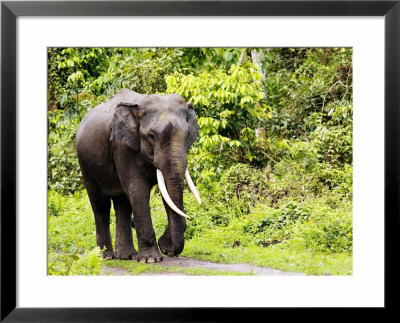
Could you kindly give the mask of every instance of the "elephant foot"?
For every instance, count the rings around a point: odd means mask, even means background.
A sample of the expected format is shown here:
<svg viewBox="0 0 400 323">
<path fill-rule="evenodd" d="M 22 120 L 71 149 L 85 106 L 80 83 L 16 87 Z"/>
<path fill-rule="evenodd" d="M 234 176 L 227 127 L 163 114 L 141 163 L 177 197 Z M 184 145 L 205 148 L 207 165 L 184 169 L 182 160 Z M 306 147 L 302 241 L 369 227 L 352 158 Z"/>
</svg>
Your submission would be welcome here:
<svg viewBox="0 0 400 323">
<path fill-rule="evenodd" d="M 157 246 L 153 246 L 155 247 L 145 247 L 139 248 L 139 252 L 137 256 L 137 261 L 143 263 L 157 263 L 162 261 L 163 259 L 162 255 L 159 252 Z"/>
<path fill-rule="evenodd" d="M 116 259 L 127 260 L 132 260 L 137 259 L 138 253 L 134 248 L 124 248 L 126 249 L 121 248 L 120 250 L 116 250 L 115 257 Z"/>
<path fill-rule="evenodd" d="M 164 233 L 160 238 L 158 241 L 158 243 L 161 253 L 170 258 L 177 257 L 181 254 L 175 254 L 173 250 L 173 247 L 172 240 L 169 234 L 168 233 Z"/>
<path fill-rule="evenodd" d="M 115 258 L 114 252 L 111 250 L 107 250 L 103 251 L 103 259 L 107 260 L 111 260 Z"/>
</svg>

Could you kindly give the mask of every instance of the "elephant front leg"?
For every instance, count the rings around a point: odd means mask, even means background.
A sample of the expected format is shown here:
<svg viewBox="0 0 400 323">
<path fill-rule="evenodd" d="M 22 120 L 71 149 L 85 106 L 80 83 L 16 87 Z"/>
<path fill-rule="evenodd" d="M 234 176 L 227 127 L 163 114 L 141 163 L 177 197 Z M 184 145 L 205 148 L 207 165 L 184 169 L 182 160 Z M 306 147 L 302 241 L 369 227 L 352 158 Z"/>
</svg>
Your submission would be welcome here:
<svg viewBox="0 0 400 323">
<path fill-rule="evenodd" d="M 167 213 L 168 219 L 168 224 L 163 234 L 158 241 L 158 243 L 161 253 L 170 257 L 174 257 L 173 247 L 172 240 L 171 232 L 170 219 L 170 209 L 163 198 L 164 207 L 165 207 Z"/>
<path fill-rule="evenodd" d="M 134 186 L 137 187 L 132 194 L 131 205 L 132 207 L 138 243 L 138 251 L 137 260 L 144 263 L 149 263 L 160 262 L 163 258 L 159 251 L 157 246 L 155 232 L 154 232 L 151 218 L 149 205 L 150 193 L 150 186 L 145 182 Z"/>
<path fill-rule="evenodd" d="M 96 233 L 96 239 L 97 245 L 103 252 L 103 258 L 110 260 L 114 258 L 114 254 L 112 244 L 109 226 L 111 202 L 109 198 L 102 194 L 101 190 L 96 184 L 92 183 L 87 180 L 86 185 L 87 191 L 94 214 L 95 219 Z"/>
</svg>

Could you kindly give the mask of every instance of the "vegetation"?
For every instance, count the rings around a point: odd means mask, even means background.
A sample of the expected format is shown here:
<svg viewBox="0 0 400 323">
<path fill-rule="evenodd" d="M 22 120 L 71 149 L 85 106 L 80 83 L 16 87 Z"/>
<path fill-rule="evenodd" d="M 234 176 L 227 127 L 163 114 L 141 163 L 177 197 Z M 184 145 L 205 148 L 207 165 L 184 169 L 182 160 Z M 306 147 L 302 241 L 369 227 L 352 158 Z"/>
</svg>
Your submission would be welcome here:
<svg viewBox="0 0 400 323">
<path fill-rule="evenodd" d="M 185 211 L 190 216 L 183 255 L 225 263 L 243 262 L 312 274 L 351 274 L 352 267 L 352 50 L 345 48 L 252 48 L 48 48 L 48 168 L 49 204 L 48 221 L 49 275 L 78 275 L 99 274 L 106 263 L 98 256 L 93 215 L 83 186 L 75 151 L 75 136 L 77 125 L 90 109 L 113 96 L 120 89 L 126 87 L 141 93 L 177 93 L 194 104 L 200 129 L 200 136 L 188 154 L 189 168 L 204 202 L 199 208 L 192 196 L 185 190 Z M 162 233 L 168 220 L 156 187 L 152 193 L 151 206 L 154 226 L 158 238 Z M 119 265 L 134 273 L 156 269 L 144 269 L 138 264 L 125 264 L 107 261 L 107 266 Z M 111 215 L 112 236 L 115 231 L 115 217 Z M 192 274 L 212 274 L 208 272 L 192 271 Z"/>
</svg>

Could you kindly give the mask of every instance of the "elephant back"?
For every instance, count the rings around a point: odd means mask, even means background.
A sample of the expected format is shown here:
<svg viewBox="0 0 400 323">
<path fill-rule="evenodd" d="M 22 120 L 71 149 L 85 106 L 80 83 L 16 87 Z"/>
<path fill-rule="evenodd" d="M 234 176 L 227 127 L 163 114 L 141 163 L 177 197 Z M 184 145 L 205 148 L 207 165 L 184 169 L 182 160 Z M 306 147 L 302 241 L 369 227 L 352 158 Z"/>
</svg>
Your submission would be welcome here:
<svg viewBox="0 0 400 323">
<path fill-rule="evenodd" d="M 97 165 L 107 164 L 110 158 L 111 148 L 110 138 L 111 130 L 111 125 L 116 107 L 121 103 L 139 104 L 147 96 L 128 89 L 121 89 L 115 96 L 108 101 L 101 104 L 89 111 L 78 126 L 76 138 L 76 144 L 78 156 L 80 160 L 87 160 Z"/>
</svg>

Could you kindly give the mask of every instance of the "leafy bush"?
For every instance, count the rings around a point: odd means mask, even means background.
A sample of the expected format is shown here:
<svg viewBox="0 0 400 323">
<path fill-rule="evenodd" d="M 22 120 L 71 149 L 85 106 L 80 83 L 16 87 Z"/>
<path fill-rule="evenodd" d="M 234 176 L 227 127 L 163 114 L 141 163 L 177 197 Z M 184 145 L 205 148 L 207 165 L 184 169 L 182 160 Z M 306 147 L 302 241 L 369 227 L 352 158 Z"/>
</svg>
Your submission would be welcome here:
<svg viewBox="0 0 400 323">
<path fill-rule="evenodd" d="M 316 174 L 318 175 L 318 179 L 327 187 L 332 191 L 340 193 L 343 195 L 348 195 L 351 199 L 352 195 L 352 183 L 353 185 L 352 176 L 352 167 L 349 165 L 345 165 L 343 169 L 338 169 L 333 167 L 329 164 L 322 163 L 316 170 Z"/>
<path fill-rule="evenodd" d="M 63 118 L 60 112 L 56 110 L 49 115 L 48 153 L 48 185 L 49 189 L 53 189 L 65 193 L 72 193 L 83 188 L 80 169 L 76 153 L 75 137 L 79 119 L 67 119 Z"/>
<path fill-rule="evenodd" d="M 48 194 L 48 248 L 49 252 L 48 259 L 48 274 L 53 275 L 98 275 L 102 268 L 102 262 L 100 250 L 96 246 L 96 239 L 94 219 L 87 195 L 84 193 L 76 193 L 73 195 L 64 195 L 51 190 Z"/>
<path fill-rule="evenodd" d="M 167 88 L 165 78 L 168 74 L 173 72 L 176 67 L 180 56 L 183 54 L 181 49 L 167 48 L 122 48 L 114 50 L 117 52 L 109 59 L 108 70 L 104 73 L 91 84 L 88 89 L 99 87 L 104 88 L 103 94 L 108 97 L 115 93 L 122 88 L 128 88 L 140 93 L 146 94 L 157 93 L 161 93 L 165 92 Z"/>
<path fill-rule="evenodd" d="M 341 104 L 331 104 L 328 106 L 329 110 L 327 114 L 325 114 L 330 118 L 324 125 L 321 121 L 313 133 L 310 136 L 317 147 L 318 148 L 320 161 L 328 163 L 337 168 L 352 164 L 352 105 L 346 102 Z"/>
<path fill-rule="evenodd" d="M 268 177 L 267 170 L 264 172 L 245 164 L 235 164 L 228 169 L 228 170 L 224 172 L 215 188 L 215 198 L 229 205 L 236 205 L 232 208 L 238 210 L 240 214 L 247 214 L 255 203 L 263 199 L 267 195 L 268 189 Z"/>
<path fill-rule="evenodd" d="M 297 221 L 303 221 L 307 219 L 309 215 L 308 211 L 302 207 L 292 202 L 284 205 L 279 209 L 271 214 L 271 216 L 266 217 L 260 221 L 257 227 L 257 231 L 260 232 L 266 228 L 271 229 L 281 229 L 288 226 L 293 225 Z"/>
<path fill-rule="evenodd" d="M 98 275 L 101 271 L 103 266 L 102 263 L 101 253 L 100 249 L 97 247 L 93 249 L 82 255 L 74 254 L 64 254 L 50 253 L 48 261 L 48 275 Z"/>
<path fill-rule="evenodd" d="M 305 225 L 297 227 L 292 242 L 291 240 L 292 245 L 301 245 L 311 251 L 318 252 L 352 252 L 353 241 L 352 224 L 352 218 L 349 211 L 338 214 L 332 210 L 326 209 L 315 213 L 315 215 Z"/>
<path fill-rule="evenodd" d="M 296 202 L 289 202 L 278 209 L 273 209 L 260 205 L 254 209 L 245 221 L 244 219 L 243 232 L 249 235 L 253 236 L 253 243 L 265 247 L 267 247 L 272 244 L 280 243 L 291 238 L 294 229 L 294 225 L 298 223 L 302 223 L 309 218 L 309 212 Z"/>
</svg>

